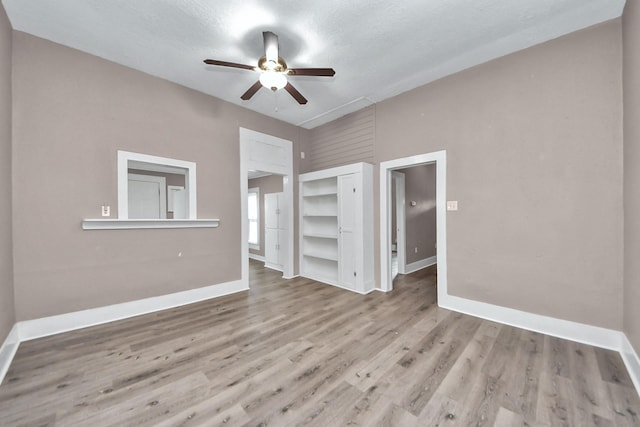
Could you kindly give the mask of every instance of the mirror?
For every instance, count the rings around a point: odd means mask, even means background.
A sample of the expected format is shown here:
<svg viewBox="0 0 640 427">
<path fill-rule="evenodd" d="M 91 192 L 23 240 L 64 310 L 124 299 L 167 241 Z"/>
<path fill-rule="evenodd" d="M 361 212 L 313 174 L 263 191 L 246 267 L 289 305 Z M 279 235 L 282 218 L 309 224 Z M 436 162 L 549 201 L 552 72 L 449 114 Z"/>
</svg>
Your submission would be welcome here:
<svg viewBox="0 0 640 427">
<path fill-rule="evenodd" d="M 118 151 L 118 219 L 196 219 L 195 163 L 191 162 L 122 151 Z"/>
</svg>

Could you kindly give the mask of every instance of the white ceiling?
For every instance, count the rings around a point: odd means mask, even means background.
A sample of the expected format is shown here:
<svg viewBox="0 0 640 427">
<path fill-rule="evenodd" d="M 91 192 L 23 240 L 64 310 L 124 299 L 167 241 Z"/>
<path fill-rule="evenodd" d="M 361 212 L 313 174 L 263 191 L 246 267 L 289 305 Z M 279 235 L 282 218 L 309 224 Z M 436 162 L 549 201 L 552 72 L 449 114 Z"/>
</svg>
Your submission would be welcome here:
<svg viewBox="0 0 640 427">
<path fill-rule="evenodd" d="M 77 49 L 180 84 L 275 118 L 307 128 L 312 128 L 369 105 L 469 67 L 621 15 L 625 0 L 386 0 L 243 0 L 2 0 L 13 28 Z M 282 89 L 275 93 L 263 88 L 248 102 L 239 98 L 258 78 L 257 72 L 204 65 L 202 59 L 209 58 L 254 65 L 263 53 L 262 31 L 271 30 L 279 35 L 280 53 L 290 67 L 334 67 L 335 77 L 290 77 L 290 81 L 310 102 L 302 107 Z"/>
</svg>

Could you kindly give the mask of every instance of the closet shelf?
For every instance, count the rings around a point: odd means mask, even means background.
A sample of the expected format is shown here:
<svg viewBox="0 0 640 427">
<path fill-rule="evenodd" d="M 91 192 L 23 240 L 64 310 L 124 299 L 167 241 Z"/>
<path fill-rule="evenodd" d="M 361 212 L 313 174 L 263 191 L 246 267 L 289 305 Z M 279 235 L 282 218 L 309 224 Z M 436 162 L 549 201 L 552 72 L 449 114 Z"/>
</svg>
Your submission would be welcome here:
<svg viewBox="0 0 640 427">
<path fill-rule="evenodd" d="M 305 237 L 321 238 L 326 239 L 337 239 L 339 235 L 335 234 L 329 234 L 306 232 L 304 232 L 303 235 Z"/>
<path fill-rule="evenodd" d="M 311 198 L 318 197 L 318 198 L 322 197 L 335 196 L 337 197 L 337 190 L 335 191 L 320 192 L 316 193 L 304 194 L 303 197 L 307 198 Z"/>
<path fill-rule="evenodd" d="M 338 255 L 336 254 L 326 254 L 310 252 L 305 252 L 302 256 L 316 258 L 330 261 L 334 261 L 337 262 L 338 260 Z"/>
</svg>

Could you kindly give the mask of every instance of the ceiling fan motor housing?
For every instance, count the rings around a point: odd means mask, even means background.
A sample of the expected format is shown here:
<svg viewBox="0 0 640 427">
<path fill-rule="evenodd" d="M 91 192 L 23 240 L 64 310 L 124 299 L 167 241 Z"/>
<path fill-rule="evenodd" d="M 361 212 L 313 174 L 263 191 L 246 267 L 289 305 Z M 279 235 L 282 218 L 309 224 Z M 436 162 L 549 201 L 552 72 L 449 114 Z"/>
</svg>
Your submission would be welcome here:
<svg viewBox="0 0 640 427">
<path fill-rule="evenodd" d="M 278 61 L 275 65 L 271 60 L 271 62 L 267 61 L 266 56 L 262 56 L 258 61 L 258 68 L 263 71 L 284 72 L 287 70 L 287 65 L 282 57 L 278 57 Z"/>
</svg>

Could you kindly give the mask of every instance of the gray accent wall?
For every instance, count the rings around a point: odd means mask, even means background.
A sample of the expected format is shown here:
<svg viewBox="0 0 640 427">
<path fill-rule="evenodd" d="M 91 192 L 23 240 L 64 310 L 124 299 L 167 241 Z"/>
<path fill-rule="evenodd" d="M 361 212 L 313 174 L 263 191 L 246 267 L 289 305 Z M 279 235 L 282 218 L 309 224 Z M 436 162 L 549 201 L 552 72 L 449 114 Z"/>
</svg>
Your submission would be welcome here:
<svg viewBox="0 0 640 427">
<path fill-rule="evenodd" d="M 4 340 L 15 322 L 13 276 L 12 213 L 12 149 L 11 145 L 12 139 L 12 90 L 11 86 L 12 38 L 12 30 L 3 6 L 0 3 L 0 198 L 0 333 L 0 345 Z"/>
<path fill-rule="evenodd" d="M 347 115 L 329 123 L 313 129 L 309 131 L 308 156 L 307 169 L 300 172 L 314 171 L 359 162 L 373 163 L 374 159 L 375 129 L 375 105 Z"/>
<path fill-rule="evenodd" d="M 14 217 L 15 300 L 17 320 L 25 320 L 155 296 L 241 279 L 240 202 L 240 184 L 239 161 L 239 126 L 294 141 L 294 174 L 298 173 L 299 150 L 296 142 L 306 130 L 264 116 L 166 81 L 18 31 L 14 33 L 14 208 L 19 214 Z M 123 150 L 197 162 L 198 218 L 220 218 L 221 224 L 217 229 L 190 229 L 82 231 L 82 218 L 100 218 L 100 205 L 107 203 L 117 212 L 116 150 Z"/>
<path fill-rule="evenodd" d="M 624 276 L 624 330 L 635 349 L 636 353 L 640 355 L 640 196 L 640 4 L 636 1 L 627 1 L 623 15 L 624 91 L 624 192 L 625 243 Z"/>
<path fill-rule="evenodd" d="M 265 194 L 278 193 L 283 191 L 283 177 L 276 175 L 262 177 L 248 180 L 248 188 L 260 188 L 260 208 L 259 206 L 260 214 L 260 250 L 255 250 L 250 248 L 248 252 L 264 257 L 265 253 Z"/>
</svg>

